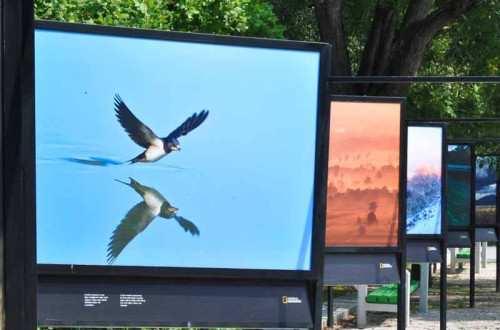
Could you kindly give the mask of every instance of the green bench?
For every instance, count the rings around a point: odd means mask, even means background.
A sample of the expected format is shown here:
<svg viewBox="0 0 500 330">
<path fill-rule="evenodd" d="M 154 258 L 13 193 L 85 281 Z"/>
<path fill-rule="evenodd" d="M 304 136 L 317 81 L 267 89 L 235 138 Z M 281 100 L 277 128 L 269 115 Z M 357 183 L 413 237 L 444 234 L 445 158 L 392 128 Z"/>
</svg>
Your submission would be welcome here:
<svg viewBox="0 0 500 330">
<path fill-rule="evenodd" d="M 366 326 L 367 317 L 367 312 L 371 311 L 374 312 L 383 312 L 398 313 L 397 292 L 398 285 L 394 284 L 384 285 L 378 289 L 368 293 L 368 285 L 357 285 L 355 286 L 358 292 L 357 321 L 358 328 L 362 328 Z M 406 307 L 404 311 L 406 318 L 406 326 L 409 326 L 410 308 L 410 294 L 411 280 L 409 271 L 405 269 L 406 277 L 406 284 L 405 297 Z"/>
<path fill-rule="evenodd" d="M 365 327 L 367 322 L 367 312 L 387 312 L 398 313 L 398 285 L 394 284 L 384 285 L 368 294 L 368 285 L 355 285 L 358 292 L 357 324 L 359 328 Z M 420 312 L 426 313 L 428 306 L 428 284 L 430 263 L 420 263 L 420 277 L 422 281 L 422 286 L 420 281 L 415 280 L 411 280 L 411 275 L 409 271 L 405 269 L 406 277 L 405 281 L 406 285 L 404 294 L 405 308 L 404 312 L 406 317 L 406 326 L 409 327 L 410 311 L 410 294 L 418 290 L 419 298 Z"/>
<path fill-rule="evenodd" d="M 457 254 L 457 258 L 464 259 L 470 259 L 470 248 L 461 248 Z"/>
<path fill-rule="evenodd" d="M 366 302 L 370 303 L 393 304 L 397 304 L 397 300 L 398 294 L 397 296 L 398 285 L 394 284 L 384 285 L 378 289 L 373 291 L 366 296 Z M 415 292 L 420 286 L 420 282 L 416 280 L 412 280 L 410 283 L 410 294 Z"/>
<path fill-rule="evenodd" d="M 454 274 L 456 271 L 456 267 L 458 263 L 462 269 L 462 264 L 466 263 L 470 263 L 470 259 L 471 249 L 469 248 L 450 248 L 450 274 Z"/>
<path fill-rule="evenodd" d="M 471 259 L 471 248 L 449 248 L 450 252 L 450 274 L 454 274 L 456 271 L 456 265 L 461 264 L 470 263 Z M 481 266 L 486 269 L 486 258 L 487 242 L 475 242 L 475 260 L 476 258 L 475 267 L 475 273 L 480 273 Z"/>
</svg>

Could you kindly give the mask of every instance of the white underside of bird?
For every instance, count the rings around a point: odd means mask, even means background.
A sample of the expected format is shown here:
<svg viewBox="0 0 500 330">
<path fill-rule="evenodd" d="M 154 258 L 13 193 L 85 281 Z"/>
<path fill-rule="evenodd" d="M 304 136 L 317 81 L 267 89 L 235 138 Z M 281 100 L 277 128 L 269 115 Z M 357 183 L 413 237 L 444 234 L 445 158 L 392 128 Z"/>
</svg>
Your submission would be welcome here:
<svg viewBox="0 0 500 330">
<path fill-rule="evenodd" d="M 146 151 L 145 154 L 146 161 L 150 162 L 154 162 L 162 158 L 166 155 L 166 153 L 163 147 L 163 143 L 159 138 L 155 139 L 154 143 L 149 146 Z"/>
<path fill-rule="evenodd" d="M 143 198 L 145 202 L 150 209 L 152 214 L 156 216 L 160 214 L 162 203 L 163 205 L 164 200 L 160 199 L 156 194 L 148 192 L 144 192 Z"/>
</svg>

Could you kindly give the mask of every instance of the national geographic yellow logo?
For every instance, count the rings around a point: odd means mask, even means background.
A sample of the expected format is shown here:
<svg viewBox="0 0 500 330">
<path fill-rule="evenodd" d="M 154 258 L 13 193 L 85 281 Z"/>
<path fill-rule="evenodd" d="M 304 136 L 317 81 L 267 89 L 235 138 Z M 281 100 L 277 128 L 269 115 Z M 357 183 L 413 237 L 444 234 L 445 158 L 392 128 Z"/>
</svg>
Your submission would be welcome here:
<svg viewBox="0 0 500 330">
<path fill-rule="evenodd" d="M 297 297 L 294 297 L 282 296 L 282 300 L 283 304 L 301 304 L 302 302 L 302 300 Z"/>
<path fill-rule="evenodd" d="M 392 265 L 388 263 L 380 263 L 380 269 L 391 268 L 392 268 Z"/>
<path fill-rule="evenodd" d="M 435 247 L 428 246 L 427 249 L 427 251 L 437 251 L 437 248 Z"/>
</svg>

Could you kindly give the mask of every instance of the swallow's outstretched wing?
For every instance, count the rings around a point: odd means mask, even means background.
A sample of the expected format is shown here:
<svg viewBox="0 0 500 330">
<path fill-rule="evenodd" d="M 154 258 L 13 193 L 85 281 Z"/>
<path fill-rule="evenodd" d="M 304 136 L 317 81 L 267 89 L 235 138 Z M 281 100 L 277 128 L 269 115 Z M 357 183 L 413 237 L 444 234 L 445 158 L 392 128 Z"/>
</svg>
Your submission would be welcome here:
<svg viewBox="0 0 500 330">
<path fill-rule="evenodd" d="M 153 144 L 158 143 L 159 139 L 153 131 L 147 126 L 140 121 L 131 111 L 123 101 L 120 96 L 116 93 L 114 101 L 116 116 L 121 125 L 125 130 L 133 141 L 143 148 L 147 148 Z"/>
<path fill-rule="evenodd" d="M 208 116 L 209 112 L 208 110 L 203 110 L 198 114 L 195 113 L 187 119 L 177 128 L 168 135 L 165 139 L 176 139 L 187 134 L 202 124 Z"/>
<path fill-rule="evenodd" d="M 178 216 L 175 217 L 176 220 L 179 224 L 186 232 L 190 232 L 191 235 L 195 236 L 199 236 L 200 233 L 198 229 L 195 224 L 188 220 L 182 217 Z"/>
<path fill-rule="evenodd" d="M 125 217 L 116 228 L 111 236 L 107 251 L 107 262 L 111 265 L 130 242 L 150 224 L 155 217 L 155 215 L 144 201 L 137 204 L 127 213 Z"/>
</svg>

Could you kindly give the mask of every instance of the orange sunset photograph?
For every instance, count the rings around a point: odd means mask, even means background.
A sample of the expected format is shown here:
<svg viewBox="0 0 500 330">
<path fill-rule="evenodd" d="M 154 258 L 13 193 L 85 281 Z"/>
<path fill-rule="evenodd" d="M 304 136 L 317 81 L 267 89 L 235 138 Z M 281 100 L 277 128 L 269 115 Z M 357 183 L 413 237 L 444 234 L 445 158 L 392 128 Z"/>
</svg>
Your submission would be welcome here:
<svg viewBox="0 0 500 330">
<path fill-rule="evenodd" d="M 398 207 L 400 148 L 400 131 L 401 105 L 397 103 L 377 103 L 333 101 L 331 105 L 330 139 L 328 169 L 326 246 L 396 246 L 398 242 Z"/>
</svg>

